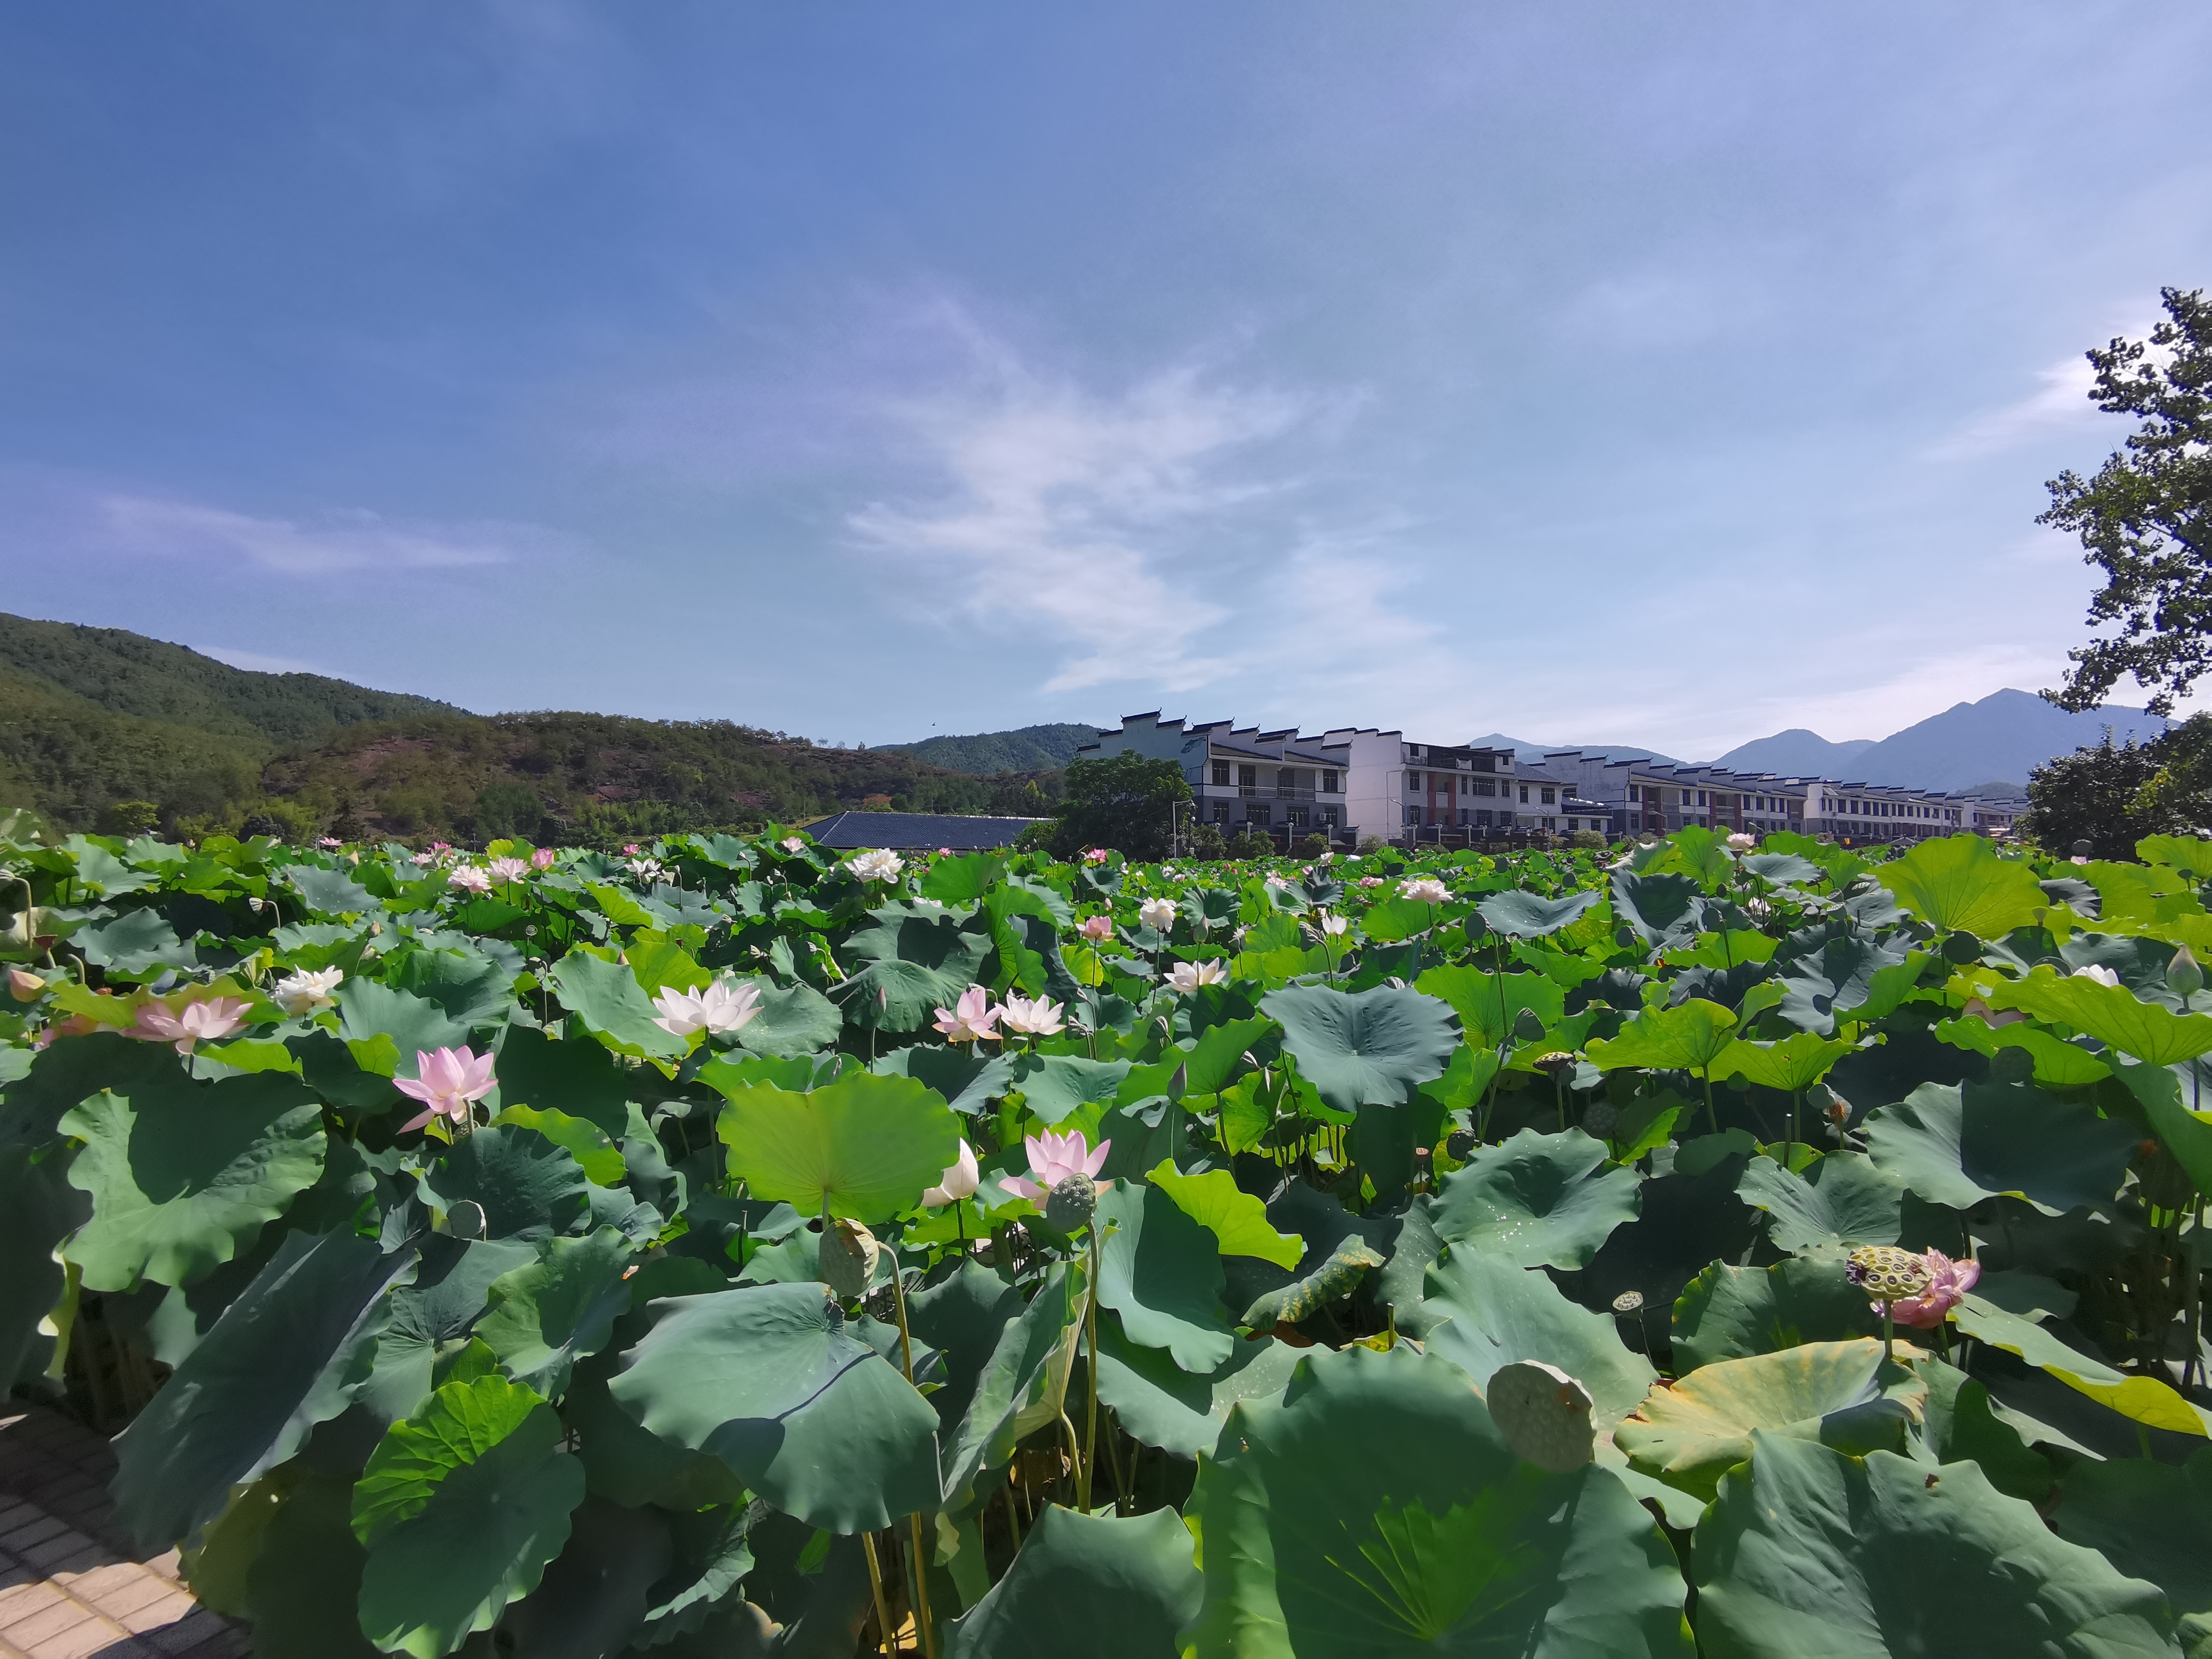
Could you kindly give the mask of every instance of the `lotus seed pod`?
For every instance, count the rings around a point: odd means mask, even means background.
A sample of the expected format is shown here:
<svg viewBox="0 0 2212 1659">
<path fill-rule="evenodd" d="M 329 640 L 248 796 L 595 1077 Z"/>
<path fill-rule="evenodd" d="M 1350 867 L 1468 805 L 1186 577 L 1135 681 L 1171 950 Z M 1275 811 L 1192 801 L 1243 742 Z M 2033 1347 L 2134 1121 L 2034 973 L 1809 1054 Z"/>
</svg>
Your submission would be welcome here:
<svg viewBox="0 0 2212 1659">
<path fill-rule="evenodd" d="M 1620 1115 L 1618 1106 L 1607 1100 L 1599 1100 L 1593 1103 L 1585 1111 L 1582 1125 L 1584 1133 L 1598 1139 L 1610 1139 L 1618 1126 Z"/>
<path fill-rule="evenodd" d="M 1064 1234 L 1073 1234 L 1088 1226 L 1096 1207 L 1097 1185 L 1091 1176 L 1078 1172 L 1066 1176 L 1049 1191 L 1044 1217 L 1049 1224 Z"/>
<path fill-rule="evenodd" d="M 1638 938 L 1634 928 L 1626 922 L 1617 927 L 1613 934 L 1613 941 L 1616 948 L 1626 950 L 1633 948 L 1638 944 Z"/>
<path fill-rule="evenodd" d="M 854 1300 L 865 1294 L 872 1279 L 882 1247 L 866 1226 L 845 1218 L 826 1221 L 818 1251 L 818 1270 L 822 1279 L 840 1299 Z"/>
<path fill-rule="evenodd" d="M 1553 1050 L 1538 1056 L 1534 1063 L 1539 1068 L 1556 1075 L 1570 1074 L 1575 1067 L 1576 1057 L 1571 1052 Z"/>
<path fill-rule="evenodd" d="M 2185 998 L 2191 997 L 2203 988 L 2204 977 L 2202 968 L 2185 945 L 2176 951 L 2166 972 L 2169 988 Z"/>
<path fill-rule="evenodd" d="M 1543 1362 L 1519 1361 L 1502 1366 L 1490 1379 L 1485 1394 L 1491 1415 L 1508 1443 L 1521 1458 L 1550 1473 L 1565 1474 L 1590 1462 L 1594 1458 L 1593 1399 L 1585 1386 L 1569 1374 Z"/>
<path fill-rule="evenodd" d="M 2094 854 L 2094 845 L 2089 840 L 2077 840 L 2072 846 L 2072 855 L 2078 857 L 2088 857 Z"/>
<path fill-rule="evenodd" d="M 1977 960 L 1982 953 L 1982 942 L 1972 933 L 1960 930 L 1950 933 L 1943 943 L 1942 953 L 1945 960 L 1955 965 L 1962 965 Z"/>
<path fill-rule="evenodd" d="M 1869 1246 L 1853 1250 L 1846 1261 L 1846 1277 L 1878 1304 L 1899 1301 L 1919 1294 L 1928 1287 L 1932 1274 L 1924 1257 L 1893 1246 Z"/>
<path fill-rule="evenodd" d="M 1526 1042 L 1540 1040 L 1545 1034 L 1545 1026 L 1541 1018 L 1534 1009 L 1523 1008 L 1517 1012 L 1513 1022 L 1512 1035 L 1517 1042 Z"/>
<path fill-rule="evenodd" d="M 1990 1060 L 1989 1074 L 1992 1081 L 2002 1084 L 2026 1084 L 2033 1079 L 2034 1058 L 2026 1048 L 2008 1047 L 2000 1048 Z"/>
<path fill-rule="evenodd" d="M 451 1236 L 463 1240 L 476 1240 L 485 1237 L 487 1231 L 487 1213 L 476 1200 L 462 1200 L 456 1202 L 447 1213 L 447 1228 Z"/>
<path fill-rule="evenodd" d="M 1631 1290 L 1621 1292 L 1613 1298 L 1611 1305 L 1615 1314 L 1624 1316 L 1639 1314 L 1644 1304 L 1644 1297 L 1641 1291 Z"/>
</svg>

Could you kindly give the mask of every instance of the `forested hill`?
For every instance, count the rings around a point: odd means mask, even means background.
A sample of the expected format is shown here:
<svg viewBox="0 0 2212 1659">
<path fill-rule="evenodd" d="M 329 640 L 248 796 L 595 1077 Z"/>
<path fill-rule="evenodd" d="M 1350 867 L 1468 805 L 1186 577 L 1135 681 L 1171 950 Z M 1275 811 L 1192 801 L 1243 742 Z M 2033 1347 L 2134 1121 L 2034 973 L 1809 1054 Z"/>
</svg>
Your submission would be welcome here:
<svg viewBox="0 0 2212 1659">
<path fill-rule="evenodd" d="M 1102 727 L 1085 724 L 1053 723 L 965 736 L 938 736 L 914 743 L 884 745 L 889 750 L 911 757 L 927 764 L 975 774 L 1030 771 L 1063 768 L 1079 748 L 1097 741 Z"/>
<path fill-rule="evenodd" d="M 167 832 L 425 836 L 476 842 L 506 833 L 579 842 L 617 841 L 675 830 L 748 828 L 854 807 L 1042 815 L 1058 793 L 1058 775 L 1042 767 L 980 778 L 888 750 L 842 750 L 727 721 L 667 722 L 568 711 L 479 716 L 434 701 L 313 676 L 240 671 L 187 648 L 118 629 L 84 628 L 0 615 L 0 809 L 27 804 L 67 830 L 134 830 L 149 817 Z"/>
</svg>

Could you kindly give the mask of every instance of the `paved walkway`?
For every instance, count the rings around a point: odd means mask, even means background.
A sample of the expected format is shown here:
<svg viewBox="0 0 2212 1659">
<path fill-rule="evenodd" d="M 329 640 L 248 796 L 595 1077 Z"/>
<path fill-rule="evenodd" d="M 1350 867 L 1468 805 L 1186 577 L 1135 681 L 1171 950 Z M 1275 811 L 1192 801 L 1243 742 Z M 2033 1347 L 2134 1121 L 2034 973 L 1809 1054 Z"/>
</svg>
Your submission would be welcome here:
<svg viewBox="0 0 2212 1659">
<path fill-rule="evenodd" d="M 246 1633 L 198 1607 L 179 1581 L 175 1552 L 140 1560 L 112 1525 L 106 1487 L 116 1464 L 106 1439 L 61 1414 L 15 1400 L 0 1401 L 0 1659 L 231 1659 L 251 1652 Z"/>
</svg>

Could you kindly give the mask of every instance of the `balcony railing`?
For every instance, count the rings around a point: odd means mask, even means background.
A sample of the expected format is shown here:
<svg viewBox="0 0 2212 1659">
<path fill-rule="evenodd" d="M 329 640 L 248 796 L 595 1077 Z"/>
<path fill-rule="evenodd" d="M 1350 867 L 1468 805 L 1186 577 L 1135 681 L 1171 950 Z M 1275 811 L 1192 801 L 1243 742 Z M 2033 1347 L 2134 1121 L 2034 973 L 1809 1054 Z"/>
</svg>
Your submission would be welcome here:
<svg viewBox="0 0 2212 1659">
<path fill-rule="evenodd" d="M 1283 800 L 1311 802 L 1318 799 L 1340 799 L 1343 790 L 1326 791 L 1277 786 L 1248 785 L 1228 786 L 1218 783 L 1203 787 L 1213 792 L 1224 792 L 1232 787 L 1239 799 Z"/>
</svg>

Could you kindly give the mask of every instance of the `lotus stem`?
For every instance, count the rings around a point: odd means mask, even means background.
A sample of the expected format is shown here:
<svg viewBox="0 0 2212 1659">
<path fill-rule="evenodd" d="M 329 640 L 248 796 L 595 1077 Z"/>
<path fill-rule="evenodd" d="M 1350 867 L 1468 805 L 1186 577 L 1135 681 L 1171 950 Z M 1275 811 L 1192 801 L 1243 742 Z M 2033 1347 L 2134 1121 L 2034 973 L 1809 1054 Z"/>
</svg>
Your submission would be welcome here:
<svg viewBox="0 0 2212 1659">
<path fill-rule="evenodd" d="M 892 1629 L 873 1532 L 863 1532 L 861 1540 L 869 1575 L 878 1629 L 880 1651 L 886 1655 L 892 1654 Z"/>
<path fill-rule="evenodd" d="M 936 1659 L 937 1647 L 930 1611 L 927 1582 L 929 1555 L 925 1547 L 921 1516 L 919 1512 L 908 1516 L 913 1540 L 912 1552 L 915 1588 L 915 1616 L 926 1659 Z"/>
<path fill-rule="evenodd" d="M 1089 1513 L 1091 1467 L 1094 1462 L 1099 1400 L 1096 1302 L 1096 1286 L 1098 1281 L 1100 1243 L 1095 1216 L 1090 1225 L 1090 1243 L 1085 1292 L 1085 1326 L 1089 1376 L 1088 1403 L 1083 1460 L 1079 1470 L 1078 1501 L 1085 1514 Z"/>
<path fill-rule="evenodd" d="M 914 1382 L 911 1343 L 902 1282 L 902 1267 L 897 1260 L 896 1245 L 887 1246 L 893 1261 L 894 1306 L 900 1334 L 902 1370 L 910 1385 Z"/>
</svg>

